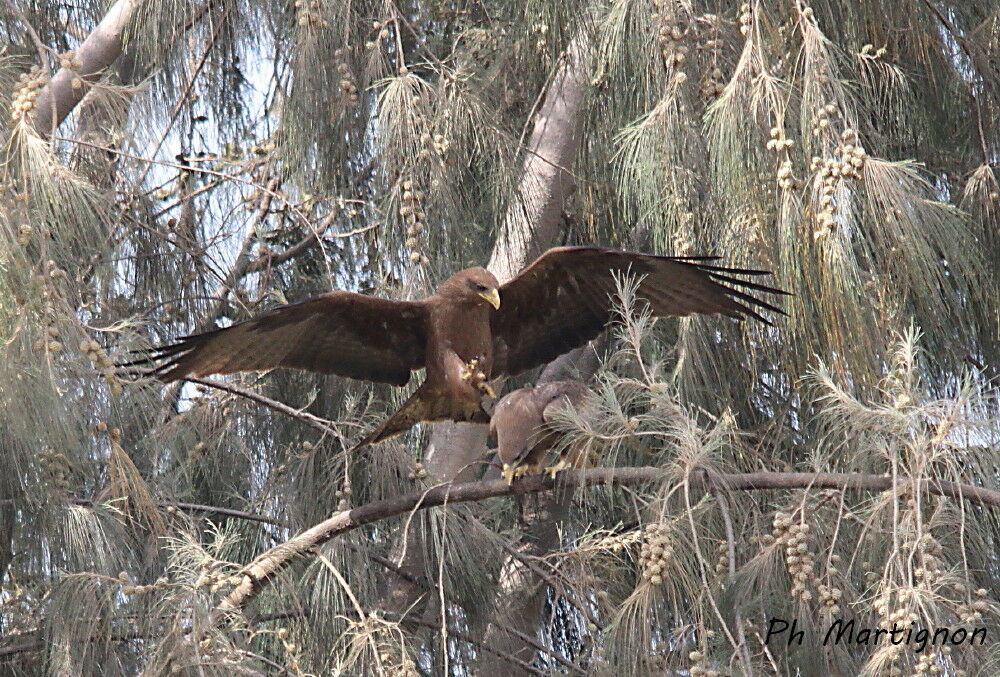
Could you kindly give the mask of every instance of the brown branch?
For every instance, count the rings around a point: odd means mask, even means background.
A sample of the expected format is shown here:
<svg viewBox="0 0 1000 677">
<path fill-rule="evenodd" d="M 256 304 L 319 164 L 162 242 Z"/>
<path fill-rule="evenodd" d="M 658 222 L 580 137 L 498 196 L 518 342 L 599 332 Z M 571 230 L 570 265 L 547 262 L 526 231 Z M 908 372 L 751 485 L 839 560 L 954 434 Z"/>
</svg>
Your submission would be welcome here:
<svg viewBox="0 0 1000 677">
<path fill-rule="evenodd" d="M 9 646 L 0 647 L 0 661 L 6 660 L 10 657 L 23 653 L 35 652 L 44 648 L 44 643 L 37 640 Z"/>
<path fill-rule="evenodd" d="M 666 474 L 663 469 L 655 467 L 627 467 L 565 471 L 556 482 L 546 475 L 523 477 L 508 486 L 503 479 L 441 486 L 363 505 L 337 514 L 261 555 L 243 569 L 243 581 L 218 605 L 221 610 L 241 609 L 297 557 L 307 556 L 318 546 L 337 536 L 367 524 L 415 510 L 455 503 L 480 501 L 487 498 L 535 493 L 553 489 L 558 483 L 565 487 L 591 485 L 632 485 L 662 480 Z M 833 489 L 859 491 L 885 491 L 894 488 L 891 477 L 847 473 L 757 472 L 725 474 L 715 477 L 710 488 L 703 479 L 690 477 L 691 488 L 736 491 L 796 489 Z M 905 478 L 895 486 L 901 491 L 913 490 L 1000 508 L 1000 491 L 956 482 L 929 479 L 913 481 Z M 175 502 L 165 504 L 188 510 L 211 512 L 276 524 L 281 524 L 275 519 L 214 506 Z M 0 647 L 0 657 L 39 649 L 41 643 L 31 642 L 8 647 Z M 422 624 L 437 630 L 436 624 L 407 619 L 407 623 Z M 448 631 L 465 642 L 466 637 Z M 81 504 L 92 504 L 91 501 L 77 500 Z M 521 638 L 537 648 L 537 643 Z M 262 616 L 254 622 L 270 619 Z M 560 662 L 565 662 L 544 651 Z"/>
<path fill-rule="evenodd" d="M 408 512 L 448 504 L 479 501 L 489 498 L 534 493 L 553 489 L 556 484 L 550 477 L 538 475 L 519 479 L 509 486 L 503 479 L 443 485 L 427 490 L 373 502 L 338 513 L 261 555 L 243 569 L 243 580 L 218 606 L 223 611 L 242 608 L 296 558 L 308 555 L 313 549 L 337 536 L 365 525 Z M 760 472 L 722 475 L 714 485 L 718 490 L 825 489 L 884 491 L 892 488 L 892 479 L 888 477 L 842 473 L 791 473 Z M 559 483 L 567 487 L 573 486 L 611 484 L 630 485 L 656 481 L 664 478 L 664 470 L 654 467 L 629 467 L 567 471 L 560 476 Z M 916 489 L 923 492 L 1000 507 L 1000 491 L 941 480 L 900 481 L 898 489 Z M 704 482 L 692 479 L 691 484 L 704 486 Z"/>
<path fill-rule="evenodd" d="M 182 502 L 156 501 L 162 507 L 171 507 L 188 512 L 194 512 L 209 513 L 251 521 L 259 522 L 287 528 L 289 525 L 281 520 L 273 517 L 227 508 L 216 506 Z"/>
<path fill-rule="evenodd" d="M 246 273 L 257 272 L 283 263 L 302 254 L 318 242 L 320 238 L 334 221 L 339 214 L 337 210 L 331 210 L 327 216 L 307 235 L 294 245 L 283 251 L 269 254 L 252 261 L 246 267 Z M 366 226 L 337 234 L 336 237 L 341 238 L 348 237 L 370 231 L 381 224 L 373 223 Z"/>
<path fill-rule="evenodd" d="M 192 503 L 157 501 L 161 507 L 173 507 L 188 512 L 199 512 L 216 514 L 234 518 L 270 524 L 290 529 L 290 524 L 277 518 L 216 506 Z M 431 589 L 431 585 L 396 565 L 387 558 L 378 554 L 367 552 L 363 547 L 345 541 L 344 547 L 365 557 L 377 564 L 416 585 Z M 78 500 L 73 502 L 79 504 L 92 504 L 91 501 Z"/>
</svg>

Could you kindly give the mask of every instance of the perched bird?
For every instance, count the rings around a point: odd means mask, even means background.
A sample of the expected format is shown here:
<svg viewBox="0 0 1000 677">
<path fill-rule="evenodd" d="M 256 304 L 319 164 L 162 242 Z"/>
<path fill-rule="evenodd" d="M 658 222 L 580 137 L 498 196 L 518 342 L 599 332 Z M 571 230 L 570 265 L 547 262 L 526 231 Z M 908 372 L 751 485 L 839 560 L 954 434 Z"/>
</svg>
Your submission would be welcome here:
<svg viewBox="0 0 1000 677">
<path fill-rule="evenodd" d="M 648 301 L 653 315 L 660 317 L 718 313 L 737 318 L 749 316 L 770 324 L 756 309 L 784 312 L 747 291 L 778 295 L 786 292 L 733 276 L 767 275 L 766 271 L 731 269 L 710 264 L 718 257 L 663 257 L 592 247 L 561 247 L 548 250 L 503 286 L 483 267 L 459 271 L 440 284 L 434 294 L 420 301 L 395 301 L 338 290 L 277 308 L 255 318 L 176 341 L 131 364 L 153 364 L 148 373 L 166 382 L 194 376 L 288 367 L 398 385 L 406 385 L 413 370 L 426 369 L 426 380 L 390 418 L 364 438 L 357 446 L 378 442 L 404 431 L 418 422 L 443 420 L 488 422 L 483 399 L 495 397 L 488 381 L 506 375 L 513 375 L 549 361 L 597 336 L 614 318 L 615 276 L 630 274 L 640 278 L 636 295 Z"/>
<path fill-rule="evenodd" d="M 570 406 L 579 413 L 586 414 L 593 393 L 586 385 L 578 381 L 555 381 L 512 391 L 499 400 L 494 409 L 490 424 L 491 437 L 496 438 L 498 458 L 503 465 L 501 474 L 510 485 L 517 476 L 540 473 L 547 454 L 561 442 L 561 435 L 550 425 L 558 414 Z M 543 469 L 554 477 L 562 469 L 587 465 L 589 446 L 585 443 L 561 444 L 559 463 Z"/>
</svg>

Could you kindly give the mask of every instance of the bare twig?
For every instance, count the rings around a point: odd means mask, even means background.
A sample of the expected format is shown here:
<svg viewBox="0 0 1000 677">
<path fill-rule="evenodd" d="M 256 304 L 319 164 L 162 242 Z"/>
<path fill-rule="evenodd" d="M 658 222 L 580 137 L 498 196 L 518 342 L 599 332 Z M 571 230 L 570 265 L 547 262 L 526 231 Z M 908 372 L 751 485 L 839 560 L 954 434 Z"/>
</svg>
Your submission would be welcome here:
<svg viewBox="0 0 1000 677">
<path fill-rule="evenodd" d="M 270 524 L 287 528 L 291 526 L 279 519 L 273 517 L 217 506 L 193 503 L 160 500 L 155 502 L 160 508 L 175 508 L 186 512 L 209 513 L 251 521 Z M 96 503 L 92 499 L 76 498 L 69 501 L 74 505 L 86 507 L 93 507 Z M 14 499 L 0 499 L 0 506 L 13 505 L 18 501 Z"/>
<path fill-rule="evenodd" d="M 184 380 L 207 387 L 224 391 L 249 399 L 281 413 L 296 419 L 313 428 L 322 432 L 333 436 L 346 444 L 343 437 L 335 428 L 333 422 L 295 408 L 267 397 L 258 393 L 238 387 L 227 382 L 189 377 Z"/>
<path fill-rule="evenodd" d="M 39 59 L 39 65 L 47 69 L 53 50 L 46 46 L 28 19 L 21 10 L 12 0 L 8 0 L 7 5 L 9 13 L 21 22 L 35 46 Z"/>
<path fill-rule="evenodd" d="M 255 272 L 278 265 L 303 254 L 319 241 L 321 237 L 337 217 L 338 211 L 332 209 L 329 214 L 307 235 L 294 245 L 283 251 L 266 255 L 250 262 L 246 267 L 245 273 Z M 367 226 L 336 234 L 338 238 L 348 237 L 367 232 L 377 227 L 379 223 L 373 223 Z"/>
<path fill-rule="evenodd" d="M 921 1 L 949 33 L 978 71 L 979 80 L 983 87 L 995 97 L 999 97 L 996 86 L 993 81 L 991 69 L 989 62 L 979 50 L 975 48 L 956 25 L 930 0 Z"/>
<path fill-rule="evenodd" d="M 159 152 L 189 97 L 192 89 L 206 62 L 209 54 L 214 47 L 230 13 L 235 5 L 226 8 L 224 15 L 215 28 L 193 71 L 179 96 L 169 119 L 150 157 L 156 156 Z M 135 184 L 141 186 L 147 175 L 151 165 L 146 165 Z"/>
</svg>

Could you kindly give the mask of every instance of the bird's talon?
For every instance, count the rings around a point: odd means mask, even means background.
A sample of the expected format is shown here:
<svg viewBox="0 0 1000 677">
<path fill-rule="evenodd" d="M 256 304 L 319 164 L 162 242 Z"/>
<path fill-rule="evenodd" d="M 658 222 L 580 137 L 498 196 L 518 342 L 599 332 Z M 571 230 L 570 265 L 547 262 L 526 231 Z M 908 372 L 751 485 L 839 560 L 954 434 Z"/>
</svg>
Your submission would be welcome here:
<svg viewBox="0 0 1000 677">
<path fill-rule="evenodd" d="M 504 479 L 506 480 L 508 485 L 512 484 L 514 479 L 517 475 L 517 468 L 513 467 L 509 464 L 505 463 L 503 466 L 501 474 Z"/>
<path fill-rule="evenodd" d="M 460 378 L 465 381 L 471 381 L 478 378 L 486 378 L 477 368 L 479 363 L 479 358 L 473 358 L 467 363 L 463 363 L 460 373 Z"/>
<path fill-rule="evenodd" d="M 496 399 L 497 395 L 490 385 L 486 381 L 479 383 L 479 389 L 488 397 L 492 399 Z"/>
</svg>

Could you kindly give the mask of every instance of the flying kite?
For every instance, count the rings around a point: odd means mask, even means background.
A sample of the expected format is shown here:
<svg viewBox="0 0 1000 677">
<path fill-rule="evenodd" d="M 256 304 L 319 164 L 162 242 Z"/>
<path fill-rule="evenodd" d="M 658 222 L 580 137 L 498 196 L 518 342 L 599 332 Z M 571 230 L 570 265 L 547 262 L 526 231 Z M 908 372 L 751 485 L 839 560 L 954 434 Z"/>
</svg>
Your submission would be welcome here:
<svg viewBox="0 0 1000 677">
<path fill-rule="evenodd" d="M 551 424 L 569 405 L 580 414 L 588 413 L 593 392 L 580 381 L 555 381 L 511 391 L 496 403 L 490 422 L 490 432 L 497 442 L 497 454 L 502 466 L 502 475 L 510 485 L 515 477 L 531 474 L 540 474 L 546 456 L 552 449 L 560 449 L 560 462 L 543 469 L 553 477 L 562 469 L 584 467 L 590 459 L 587 441 L 563 443 L 562 436 Z"/>
<path fill-rule="evenodd" d="M 547 362 L 597 336 L 613 319 L 617 276 L 634 275 L 638 280 L 636 296 L 647 301 L 654 317 L 720 313 L 735 318 L 749 316 L 770 325 L 757 309 L 784 314 L 779 308 L 747 292 L 782 295 L 786 292 L 737 277 L 768 275 L 767 271 L 734 269 L 711 265 L 719 257 L 664 257 L 592 247 L 558 247 L 545 252 L 510 281 L 500 285 L 492 273 L 480 267 L 461 270 L 442 282 L 433 295 L 418 301 L 391 300 L 338 290 L 274 309 L 258 317 L 201 334 L 184 337 L 173 344 L 160 347 L 135 364 L 154 364 L 148 373 L 168 383 L 190 375 L 201 376 L 288 367 L 401 386 L 409 381 L 412 370 L 426 369 L 426 379 L 397 412 L 358 443 L 358 447 L 382 441 L 422 421 L 446 420 L 487 423 L 490 418 L 482 403 L 495 395 L 488 381 L 506 375 L 514 375 Z"/>
</svg>

